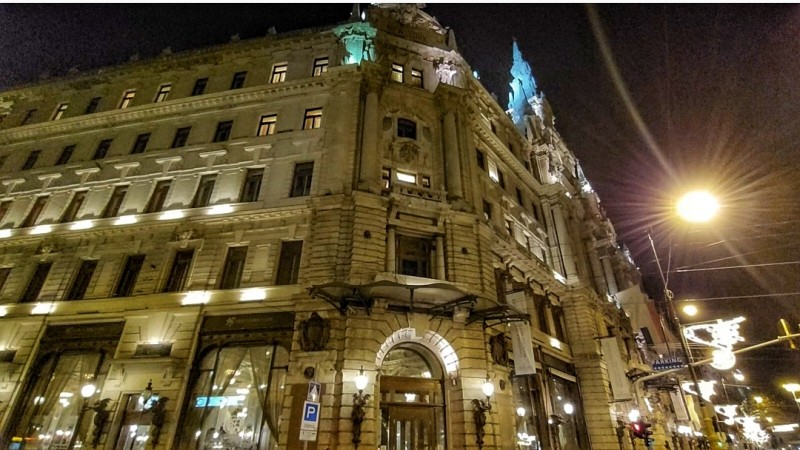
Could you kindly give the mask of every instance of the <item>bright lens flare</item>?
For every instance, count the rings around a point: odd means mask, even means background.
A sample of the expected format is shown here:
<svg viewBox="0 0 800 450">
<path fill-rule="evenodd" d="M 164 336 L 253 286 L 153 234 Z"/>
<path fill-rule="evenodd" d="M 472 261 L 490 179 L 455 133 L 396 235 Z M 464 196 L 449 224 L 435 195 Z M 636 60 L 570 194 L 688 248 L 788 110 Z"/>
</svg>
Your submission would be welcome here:
<svg viewBox="0 0 800 450">
<path fill-rule="evenodd" d="M 677 212 L 683 219 L 689 222 L 696 223 L 708 222 L 715 216 L 719 209 L 719 204 L 716 198 L 707 191 L 694 191 L 686 194 L 677 202 Z"/>
<path fill-rule="evenodd" d="M 686 304 L 682 309 L 684 313 L 688 316 L 692 317 L 696 315 L 698 313 L 698 309 L 695 305 L 691 304 Z"/>
</svg>

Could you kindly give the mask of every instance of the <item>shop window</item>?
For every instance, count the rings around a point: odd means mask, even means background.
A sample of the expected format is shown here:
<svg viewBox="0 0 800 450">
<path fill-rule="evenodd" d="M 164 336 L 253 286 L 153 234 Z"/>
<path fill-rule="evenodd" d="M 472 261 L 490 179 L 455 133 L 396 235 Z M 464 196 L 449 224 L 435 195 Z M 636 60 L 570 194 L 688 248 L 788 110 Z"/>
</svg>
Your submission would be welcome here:
<svg viewBox="0 0 800 450">
<path fill-rule="evenodd" d="M 303 241 L 282 241 L 275 285 L 287 285 L 296 284 L 298 279 L 300 263 L 302 252 Z"/>
<path fill-rule="evenodd" d="M 246 71 L 241 71 L 243 72 L 238 72 L 234 74 L 231 84 L 230 89 L 239 89 L 244 87 L 244 85 L 247 73 Z"/>
<path fill-rule="evenodd" d="M 213 175 L 206 175 L 202 177 L 199 182 L 198 187 L 192 202 L 192 207 L 195 208 L 208 206 L 210 203 L 212 193 L 215 185 L 216 175 L 212 174 Z"/>
<path fill-rule="evenodd" d="M 397 269 L 399 274 L 428 278 L 432 278 L 432 254 L 433 246 L 431 240 L 404 236 L 399 236 L 397 239 L 396 253 L 397 257 Z"/>
<path fill-rule="evenodd" d="M 391 79 L 394 81 L 402 83 L 403 82 L 404 68 L 403 66 L 399 64 L 393 63 L 391 67 Z"/>
<path fill-rule="evenodd" d="M 68 163 L 77 145 L 69 145 L 64 147 L 57 160 L 55 165 L 58 166 L 63 165 Z"/>
<path fill-rule="evenodd" d="M 194 369 L 195 374 L 192 378 L 195 382 L 190 388 L 186 416 L 180 429 L 179 448 L 216 449 L 235 449 L 276 448 L 279 442 L 278 433 L 281 428 L 280 420 L 284 399 L 284 385 L 288 363 L 288 353 L 281 347 L 273 345 L 258 345 L 254 346 L 223 346 L 207 351 Z"/>
<path fill-rule="evenodd" d="M 26 228 L 35 225 L 48 200 L 49 196 L 40 196 L 35 199 L 32 207 L 23 221 L 20 226 L 22 228 Z"/>
<path fill-rule="evenodd" d="M 61 119 L 65 113 L 68 108 L 68 103 L 62 103 L 57 106 L 57 107 L 53 114 L 52 119 L 54 121 Z"/>
<path fill-rule="evenodd" d="M 289 197 L 294 197 L 309 196 L 311 187 L 314 162 L 306 162 L 304 163 L 298 163 L 295 165 L 292 184 L 292 189 Z"/>
<path fill-rule="evenodd" d="M 124 93 L 121 102 L 120 101 L 119 109 L 124 109 L 129 107 L 132 103 L 135 96 L 136 91 L 134 90 L 129 90 Z"/>
<path fill-rule="evenodd" d="M 129 297 L 132 293 L 137 279 L 145 258 L 145 255 L 131 255 L 127 257 L 113 294 L 114 297 Z"/>
<path fill-rule="evenodd" d="M 113 139 L 107 139 L 101 141 L 96 149 L 92 159 L 97 160 L 105 158 L 110 148 Z"/>
<path fill-rule="evenodd" d="M 171 180 L 161 180 L 163 181 L 158 181 L 156 185 L 149 201 L 143 213 L 153 213 L 162 211 L 163 207 L 171 185 Z"/>
<path fill-rule="evenodd" d="M 548 419 L 544 409 L 541 392 L 535 376 L 523 375 L 511 377 L 513 401 L 515 408 L 515 432 L 518 448 L 531 449 L 541 448 L 541 442 L 546 442 L 548 435 L 547 429 Z"/>
<path fill-rule="evenodd" d="M 67 295 L 66 300 L 74 300 L 83 299 L 90 283 L 93 275 L 98 264 L 98 260 L 85 260 L 82 261 L 72 285 L 72 286 Z"/>
<path fill-rule="evenodd" d="M 119 450 L 145 450 L 148 442 L 153 440 L 154 432 L 160 432 L 157 422 L 159 420 L 163 420 L 163 417 L 159 418 L 156 406 L 159 402 L 160 396 L 158 393 L 151 393 L 149 399 L 145 400 L 142 394 L 124 394 L 122 398 L 122 404 L 124 408 L 122 415 L 121 426 L 114 449 Z M 169 401 L 165 396 L 162 401 Z"/>
<path fill-rule="evenodd" d="M 550 400 L 554 413 L 561 418 L 561 422 L 558 427 L 558 432 L 554 436 L 558 441 L 558 448 L 565 450 L 578 450 L 586 447 L 587 443 L 583 421 L 583 414 L 581 410 L 581 401 L 576 382 L 556 376 L 550 376 Z"/>
<path fill-rule="evenodd" d="M 160 86 L 155 99 L 155 103 L 158 103 L 166 101 L 171 90 L 171 84 L 164 84 Z"/>
<path fill-rule="evenodd" d="M 90 114 L 95 113 L 99 105 L 102 98 L 103 97 L 95 97 L 90 100 L 90 101 L 86 108 L 84 113 L 86 114 Z"/>
<path fill-rule="evenodd" d="M 194 249 L 176 251 L 169 273 L 167 280 L 164 286 L 163 292 L 179 292 L 184 289 L 189 276 L 189 272 L 194 253 Z"/>
<path fill-rule="evenodd" d="M 52 262 L 39 262 L 35 268 L 33 274 L 24 291 L 20 299 L 20 302 L 27 303 L 36 301 L 45 282 L 52 266 Z"/>
<path fill-rule="evenodd" d="M 244 268 L 247 252 L 247 246 L 240 246 L 238 247 L 230 247 L 227 252 L 220 283 L 220 289 L 235 289 L 239 288 Z"/>
<path fill-rule="evenodd" d="M 329 59 L 328 57 L 321 57 L 323 58 L 318 58 L 314 60 L 312 75 L 315 77 L 320 76 L 328 71 Z"/>
<path fill-rule="evenodd" d="M 419 70 L 413 69 L 411 71 L 411 85 L 416 87 L 423 88 L 423 72 Z"/>
<path fill-rule="evenodd" d="M 240 198 L 240 202 L 257 202 L 260 191 L 263 177 L 263 169 L 259 168 L 257 169 L 248 169 L 244 181 Z"/>
<path fill-rule="evenodd" d="M 191 129 L 191 127 L 184 127 L 176 130 L 176 132 L 172 143 L 170 148 L 178 148 L 186 146 Z"/>
<path fill-rule="evenodd" d="M 61 223 L 66 223 L 71 222 L 75 220 L 80 209 L 87 195 L 87 191 L 76 191 L 73 195 L 71 200 L 59 221 Z"/>
<path fill-rule="evenodd" d="M 402 138 L 417 139 L 417 127 L 416 122 L 408 119 L 399 118 L 397 122 L 397 136 Z"/>
<path fill-rule="evenodd" d="M 213 142 L 222 142 L 226 141 L 230 138 L 233 122 L 234 121 L 225 121 L 223 122 L 219 122 L 214 135 Z"/>
<path fill-rule="evenodd" d="M 191 96 L 196 96 L 203 95 L 207 86 L 208 82 L 208 78 L 199 78 L 201 79 L 197 79 L 194 85 L 193 89 L 191 93 Z"/>
<path fill-rule="evenodd" d="M 116 186 L 108 202 L 101 215 L 102 218 L 108 218 L 117 216 L 121 207 L 123 201 L 127 193 L 128 188 L 127 184 L 122 186 Z"/>
<path fill-rule="evenodd" d="M 265 136 L 274 134 L 276 130 L 277 115 L 267 115 L 261 116 L 257 130 L 257 136 Z"/>
<path fill-rule="evenodd" d="M 280 83 L 285 81 L 288 68 L 288 64 L 276 64 L 273 68 L 272 74 L 270 79 L 270 83 Z"/>
<path fill-rule="evenodd" d="M 28 170 L 33 168 L 37 161 L 41 153 L 41 150 L 32 150 L 28 155 L 23 165 L 21 170 Z"/>
<path fill-rule="evenodd" d="M 306 110 L 304 115 L 303 130 L 316 129 L 321 127 L 322 117 L 322 108 L 315 108 Z"/>
<path fill-rule="evenodd" d="M 138 135 L 131 150 L 131 154 L 136 154 L 143 153 L 146 148 L 151 135 L 151 133 L 146 133 Z"/>
</svg>

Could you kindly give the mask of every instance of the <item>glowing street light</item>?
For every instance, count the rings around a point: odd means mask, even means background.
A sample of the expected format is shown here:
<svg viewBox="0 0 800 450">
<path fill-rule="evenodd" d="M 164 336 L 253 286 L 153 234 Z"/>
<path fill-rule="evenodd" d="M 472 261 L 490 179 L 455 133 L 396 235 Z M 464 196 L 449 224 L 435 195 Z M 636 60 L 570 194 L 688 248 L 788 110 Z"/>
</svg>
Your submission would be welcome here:
<svg viewBox="0 0 800 450">
<path fill-rule="evenodd" d="M 679 215 L 685 220 L 692 223 L 701 223 L 710 221 L 715 216 L 719 209 L 719 204 L 716 198 L 707 191 L 693 191 L 684 195 L 677 203 L 676 208 Z"/>
<path fill-rule="evenodd" d="M 796 383 L 788 383 L 783 385 L 784 389 L 791 393 L 799 411 L 800 409 L 800 397 L 798 397 L 798 393 L 800 393 L 800 384 Z"/>
<path fill-rule="evenodd" d="M 696 316 L 698 312 L 698 308 L 693 304 L 686 304 L 682 309 L 683 313 L 690 317 L 692 317 Z"/>
</svg>

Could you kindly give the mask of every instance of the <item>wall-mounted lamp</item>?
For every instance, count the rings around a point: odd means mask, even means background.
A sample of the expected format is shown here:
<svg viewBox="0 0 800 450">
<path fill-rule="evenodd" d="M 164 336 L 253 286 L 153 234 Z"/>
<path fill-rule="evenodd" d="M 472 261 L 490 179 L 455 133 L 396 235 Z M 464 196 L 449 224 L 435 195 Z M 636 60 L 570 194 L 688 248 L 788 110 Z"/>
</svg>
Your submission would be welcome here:
<svg viewBox="0 0 800 450">
<path fill-rule="evenodd" d="M 371 395 L 362 393 L 368 384 L 368 377 L 364 372 L 363 365 L 355 379 L 355 384 L 358 392 L 353 394 L 353 408 L 351 417 L 352 423 L 352 441 L 356 449 L 357 449 L 361 441 L 361 426 L 365 416 L 364 408 L 371 397 Z"/>
<path fill-rule="evenodd" d="M 487 376 L 487 378 L 481 386 L 483 393 L 486 397 L 486 400 L 474 399 L 472 400 L 473 408 L 473 416 L 475 425 L 476 441 L 479 449 L 481 449 L 484 443 L 483 438 L 485 435 L 486 413 L 491 411 L 491 407 L 490 398 L 494 391 L 494 386 Z"/>
</svg>

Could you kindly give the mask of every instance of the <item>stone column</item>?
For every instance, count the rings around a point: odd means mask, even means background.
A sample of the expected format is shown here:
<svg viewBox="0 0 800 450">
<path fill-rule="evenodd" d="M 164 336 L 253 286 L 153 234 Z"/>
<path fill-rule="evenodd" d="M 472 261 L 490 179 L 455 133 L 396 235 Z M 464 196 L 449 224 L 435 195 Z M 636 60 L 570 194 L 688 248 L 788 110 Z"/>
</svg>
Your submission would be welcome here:
<svg viewBox="0 0 800 450">
<path fill-rule="evenodd" d="M 595 286 L 599 294 L 604 294 L 609 293 L 609 291 L 605 275 L 604 268 L 598 255 L 593 240 L 588 240 L 586 243 L 592 273 Z"/>
<path fill-rule="evenodd" d="M 390 273 L 396 273 L 396 245 L 395 228 L 390 226 L 387 230 L 387 240 L 386 263 L 386 271 Z"/>
<path fill-rule="evenodd" d="M 551 206 L 554 217 L 557 239 L 561 257 L 563 258 L 563 266 L 566 273 L 562 274 L 568 279 L 577 280 L 577 271 L 574 258 L 575 254 L 571 242 L 570 236 L 568 232 L 565 220 L 563 216 L 562 207 L 559 203 Z"/>
<path fill-rule="evenodd" d="M 360 180 L 365 183 L 368 188 L 378 188 L 378 182 L 380 173 L 377 143 L 379 131 L 378 102 L 378 96 L 376 92 L 369 92 L 366 97 L 365 106 L 363 116 L 362 143 L 361 154 L 362 152 L 361 165 Z"/>
<path fill-rule="evenodd" d="M 613 295 L 619 292 L 618 285 L 617 286 L 615 275 L 611 264 L 610 257 L 601 258 L 605 275 L 605 276 L 609 291 L 609 294 Z"/>
<path fill-rule="evenodd" d="M 445 264 L 445 260 L 443 238 L 442 236 L 436 236 L 435 240 L 436 262 L 436 269 L 437 279 L 442 280 L 446 280 Z"/>
<path fill-rule="evenodd" d="M 444 117 L 444 146 L 446 173 L 446 184 L 449 198 L 454 199 L 459 199 L 463 197 L 463 191 L 460 166 L 460 149 L 458 143 L 455 114 L 449 110 Z"/>
</svg>

